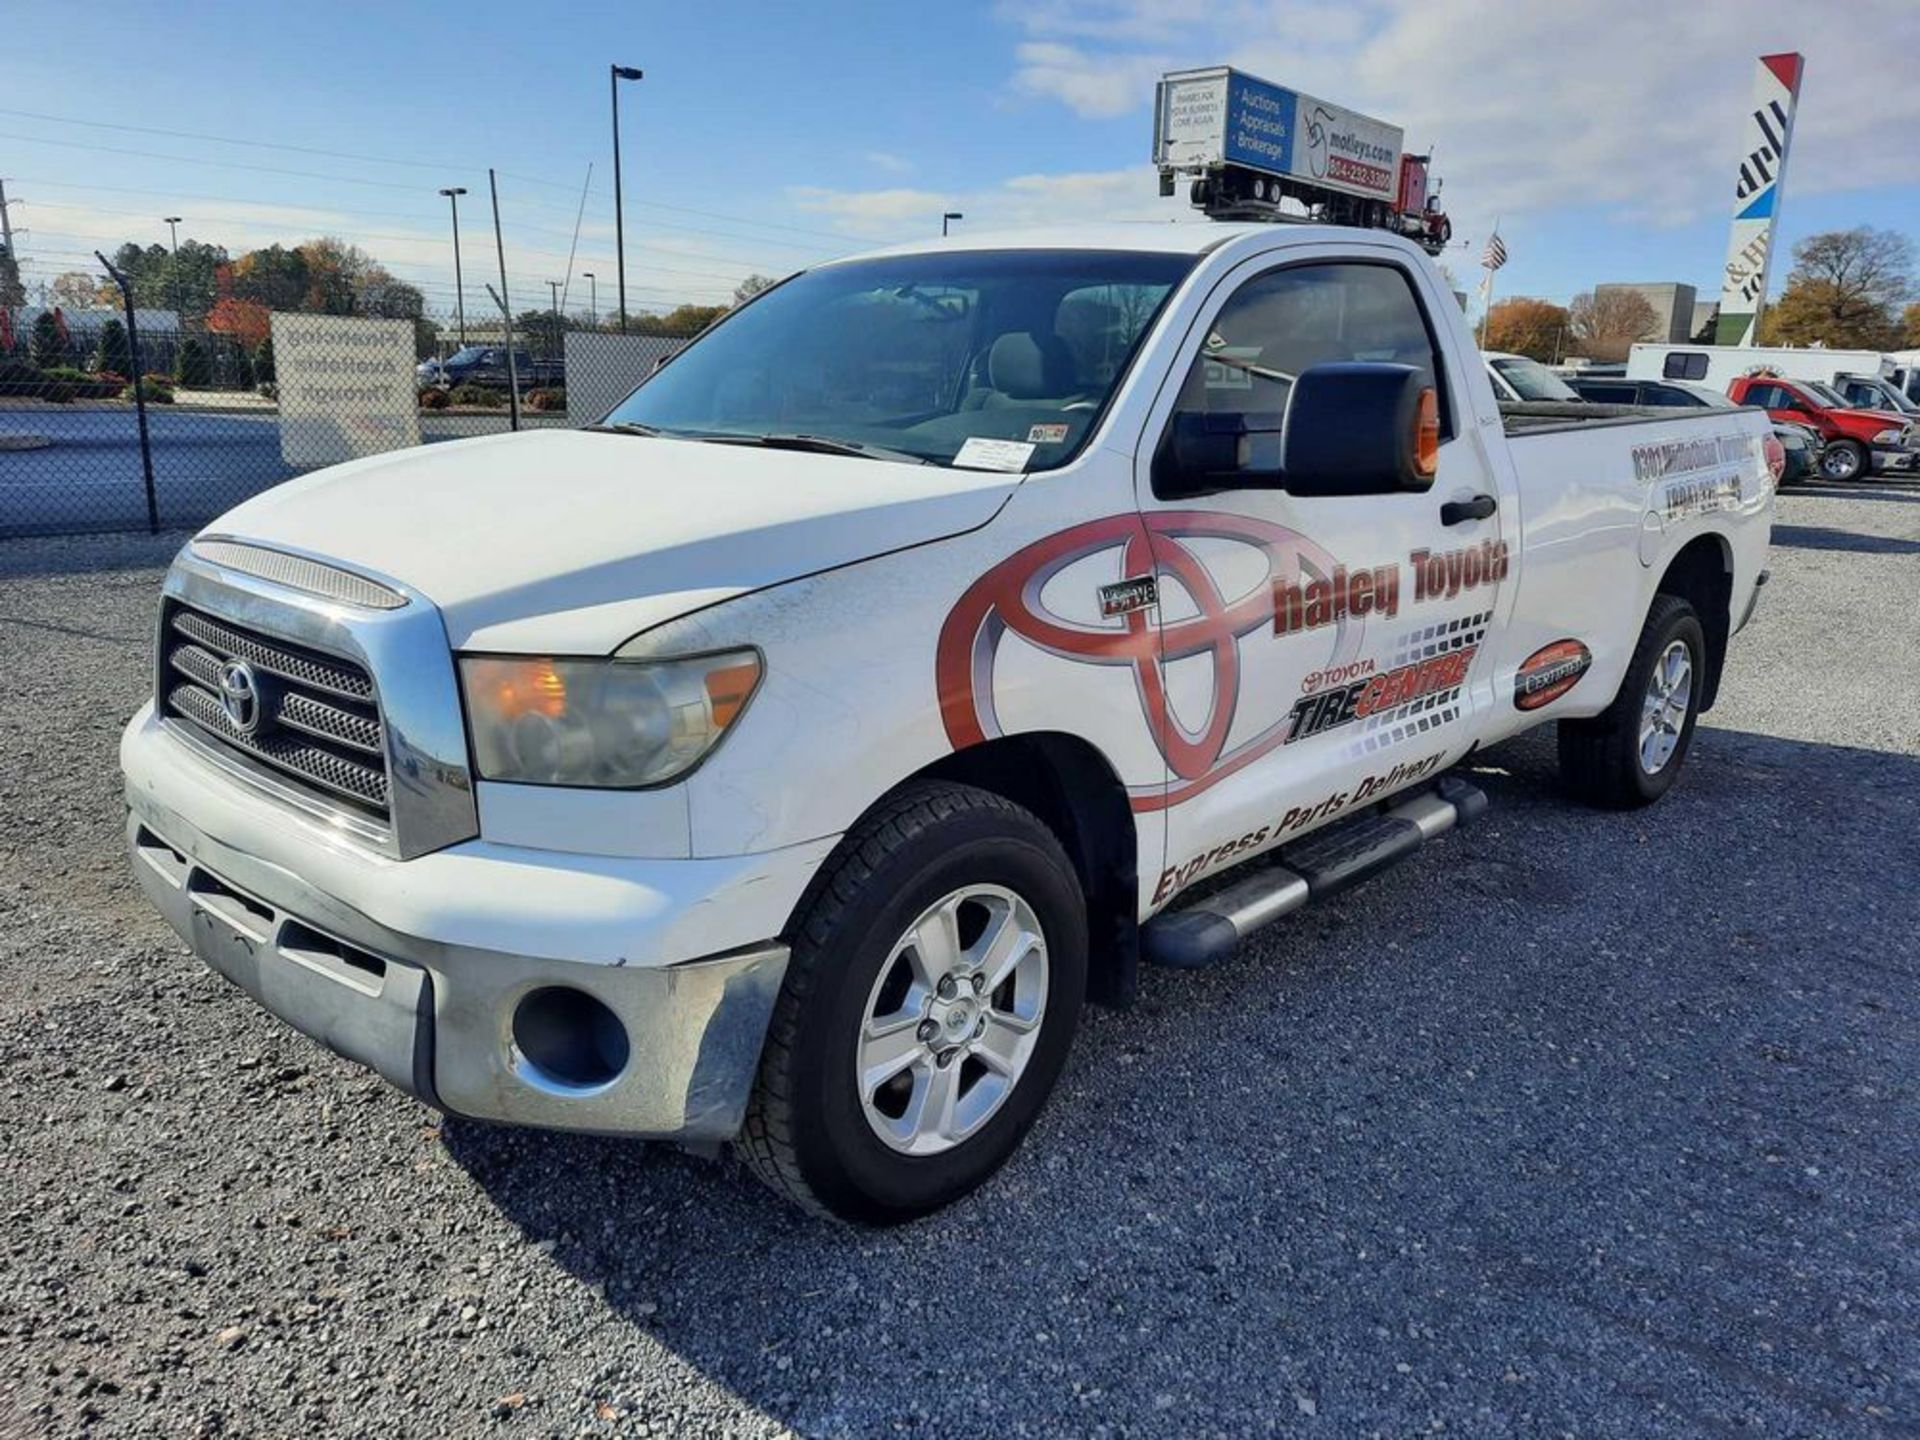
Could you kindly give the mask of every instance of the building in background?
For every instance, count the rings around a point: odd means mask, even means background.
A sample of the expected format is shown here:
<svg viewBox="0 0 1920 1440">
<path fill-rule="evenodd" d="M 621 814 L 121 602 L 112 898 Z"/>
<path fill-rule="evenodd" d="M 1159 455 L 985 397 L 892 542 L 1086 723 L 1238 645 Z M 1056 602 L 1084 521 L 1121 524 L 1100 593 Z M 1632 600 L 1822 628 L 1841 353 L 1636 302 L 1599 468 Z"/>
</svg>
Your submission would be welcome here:
<svg viewBox="0 0 1920 1440">
<path fill-rule="evenodd" d="M 1683 343 L 1692 339 L 1697 297 L 1695 287 L 1677 282 L 1617 283 L 1596 285 L 1593 293 L 1597 305 L 1610 293 L 1635 293 L 1645 300 L 1655 313 L 1656 320 L 1645 332 L 1633 337 L 1636 342 Z"/>
<path fill-rule="evenodd" d="M 1804 57 L 1796 52 L 1760 56 L 1753 103 L 1746 126 L 1746 142 L 1737 177 L 1734 209 L 1716 339 L 1721 344 L 1753 346 L 1766 300 L 1774 234 L 1778 220 L 1795 114 L 1804 70 Z"/>
</svg>

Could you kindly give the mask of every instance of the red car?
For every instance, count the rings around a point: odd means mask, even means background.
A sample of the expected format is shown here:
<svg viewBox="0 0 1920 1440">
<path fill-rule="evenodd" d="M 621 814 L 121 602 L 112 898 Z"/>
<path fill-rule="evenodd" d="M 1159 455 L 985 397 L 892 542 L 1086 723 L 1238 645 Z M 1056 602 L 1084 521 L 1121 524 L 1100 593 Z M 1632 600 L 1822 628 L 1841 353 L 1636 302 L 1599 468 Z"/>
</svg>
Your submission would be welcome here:
<svg viewBox="0 0 1920 1440">
<path fill-rule="evenodd" d="M 1869 471 L 1912 472 L 1916 461 L 1913 428 L 1902 415 L 1852 407 L 1836 392 L 1821 383 L 1765 375 L 1737 376 L 1729 386 L 1728 395 L 1736 404 L 1764 407 L 1775 421 L 1801 424 L 1817 431 L 1825 443 L 1819 464 L 1821 477 L 1835 481 L 1850 481 Z"/>
</svg>

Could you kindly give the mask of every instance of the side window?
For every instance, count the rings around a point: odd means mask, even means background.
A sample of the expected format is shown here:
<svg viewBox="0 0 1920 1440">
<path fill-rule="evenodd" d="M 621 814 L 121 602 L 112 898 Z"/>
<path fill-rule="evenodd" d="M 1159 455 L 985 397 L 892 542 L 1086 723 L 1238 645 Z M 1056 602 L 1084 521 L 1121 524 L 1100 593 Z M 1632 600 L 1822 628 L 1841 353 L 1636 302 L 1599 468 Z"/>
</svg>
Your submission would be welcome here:
<svg viewBox="0 0 1920 1440">
<path fill-rule="evenodd" d="M 1705 353 L 1691 352 L 1672 352 L 1665 356 L 1663 367 L 1663 378 L 1696 381 L 1706 379 L 1710 359 Z"/>
<path fill-rule="evenodd" d="M 1588 382 L 1579 387 L 1582 397 L 1595 403 L 1624 404 L 1636 404 L 1637 396 L 1636 388 L 1631 385 L 1606 385 Z"/>
<path fill-rule="evenodd" d="M 1453 435 L 1447 395 L 1431 332 L 1406 274 L 1390 264 L 1327 263 L 1276 270 L 1247 282 L 1222 306 L 1182 387 L 1177 407 L 1181 412 L 1283 412 L 1294 377 L 1315 365 L 1342 361 L 1392 362 L 1417 368 L 1439 389 L 1443 439 Z"/>
</svg>

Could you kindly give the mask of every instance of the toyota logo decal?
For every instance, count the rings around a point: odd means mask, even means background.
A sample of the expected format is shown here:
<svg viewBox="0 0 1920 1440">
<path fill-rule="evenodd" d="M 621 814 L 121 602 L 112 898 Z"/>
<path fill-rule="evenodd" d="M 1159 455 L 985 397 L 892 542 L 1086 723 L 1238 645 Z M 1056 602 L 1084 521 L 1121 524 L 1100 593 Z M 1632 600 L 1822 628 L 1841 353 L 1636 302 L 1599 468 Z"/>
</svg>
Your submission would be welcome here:
<svg viewBox="0 0 1920 1440">
<path fill-rule="evenodd" d="M 1284 738 L 1287 716 L 1227 749 L 1240 693 L 1242 638 L 1273 623 L 1275 583 L 1329 577 L 1336 563 L 1326 551 L 1295 530 L 1252 518 L 1203 510 L 1114 515 L 1057 532 L 1018 551 L 982 575 L 959 599 L 943 626 L 936 657 L 936 680 L 945 730 L 956 750 L 1002 734 L 994 705 L 993 670 L 1000 643 L 1008 630 L 1052 655 L 1081 663 L 1130 666 L 1146 724 L 1171 773 L 1169 785 L 1131 790 L 1132 808 L 1144 812 L 1179 804 L 1276 747 Z M 1049 580 L 1071 565 L 1106 550 L 1121 551 L 1121 575 L 1157 574 L 1176 583 L 1198 613 L 1157 625 L 1145 609 L 1132 610 L 1113 624 L 1092 626 L 1048 612 L 1039 599 Z M 1198 730 L 1189 730 L 1174 712 L 1167 693 L 1166 665 L 1202 653 L 1211 657 L 1212 682 L 1207 714 Z M 1267 572 L 1251 588 L 1231 597 L 1224 595 L 1215 576 L 1188 542 L 1199 540 L 1238 542 L 1264 554 Z M 1357 651 L 1363 621 L 1350 616 L 1334 628 L 1332 664 Z"/>
<path fill-rule="evenodd" d="M 252 735 L 258 726 L 261 718 L 261 690 L 254 672 L 246 662 L 237 659 L 224 662 L 219 671 L 219 693 L 223 711 L 242 735 Z"/>
</svg>

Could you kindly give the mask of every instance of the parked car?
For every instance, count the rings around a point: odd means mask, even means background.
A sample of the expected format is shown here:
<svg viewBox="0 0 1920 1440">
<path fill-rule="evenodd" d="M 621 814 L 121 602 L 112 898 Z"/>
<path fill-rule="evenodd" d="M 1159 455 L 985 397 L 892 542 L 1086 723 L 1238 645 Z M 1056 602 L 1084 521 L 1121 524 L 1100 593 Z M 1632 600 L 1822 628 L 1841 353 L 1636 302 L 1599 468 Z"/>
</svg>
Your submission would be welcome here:
<svg viewBox="0 0 1920 1440">
<path fill-rule="evenodd" d="M 444 360 L 423 362 L 416 370 L 419 384 L 446 387 L 471 385 L 503 390 L 509 388 L 509 370 L 506 347 L 502 346 L 468 346 L 456 351 Z M 520 391 L 564 386 L 565 360 L 538 358 L 521 348 L 513 351 L 513 377 Z"/>
<path fill-rule="evenodd" d="M 123 735 L 129 854 L 141 887 L 201 958 L 291 1025 L 444 1111 L 497 1122 L 735 1146 L 762 1180 L 813 1211 L 874 1223 L 921 1215 L 978 1187 L 1022 1142 L 1063 1068 L 1085 998 L 1123 1006 L 1140 987 L 1140 964 L 1216 964 L 1257 928 L 1352 887 L 1482 812 L 1487 797 L 1452 765 L 1527 728 L 1555 721 L 1564 782 L 1597 806 L 1644 807 L 1669 791 L 1762 585 L 1780 450 L 1760 414 L 1706 409 L 1629 417 L 1560 402 L 1500 406 L 1458 304 L 1426 254 L 1389 233 L 1309 225 L 1074 226 L 1035 234 L 957 237 L 815 267 L 720 320 L 596 425 L 391 452 L 262 493 L 222 517 L 179 552 L 160 597 L 155 691 Z M 1472 900 L 1434 875 L 1434 914 Z M 1218 1056 L 1223 1094 L 1245 1056 Z"/>
<path fill-rule="evenodd" d="M 1830 387 L 1852 406 L 1883 411 L 1900 415 L 1911 425 L 1920 417 L 1920 404 L 1909 398 L 1899 386 L 1891 380 L 1877 376 L 1841 375 L 1832 380 Z"/>
<path fill-rule="evenodd" d="M 1587 402 L 1639 406 L 1718 409 L 1757 408 L 1736 406 L 1729 397 L 1705 385 L 1681 381 L 1654 381 L 1574 376 L 1568 382 Z M 1803 424 L 1774 420 L 1773 432 L 1782 445 L 1786 459 L 1779 482 L 1783 485 L 1798 483 L 1816 473 L 1823 444 L 1819 433 Z"/>
<path fill-rule="evenodd" d="M 1577 403 L 1582 398 L 1564 379 L 1542 363 L 1525 356 L 1502 352 L 1484 352 L 1486 369 L 1497 398 L 1510 403 L 1524 401 Z"/>
<path fill-rule="evenodd" d="M 1819 434 L 1823 442 L 1819 471 L 1824 479 L 1844 482 L 1872 472 L 1911 473 L 1916 463 L 1913 428 L 1900 414 L 1850 406 L 1840 395 L 1820 382 L 1788 379 L 1766 375 L 1736 376 L 1727 392 L 1736 405 L 1764 407 L 1773 419 L 1805 425 Z"/>
</svg>

